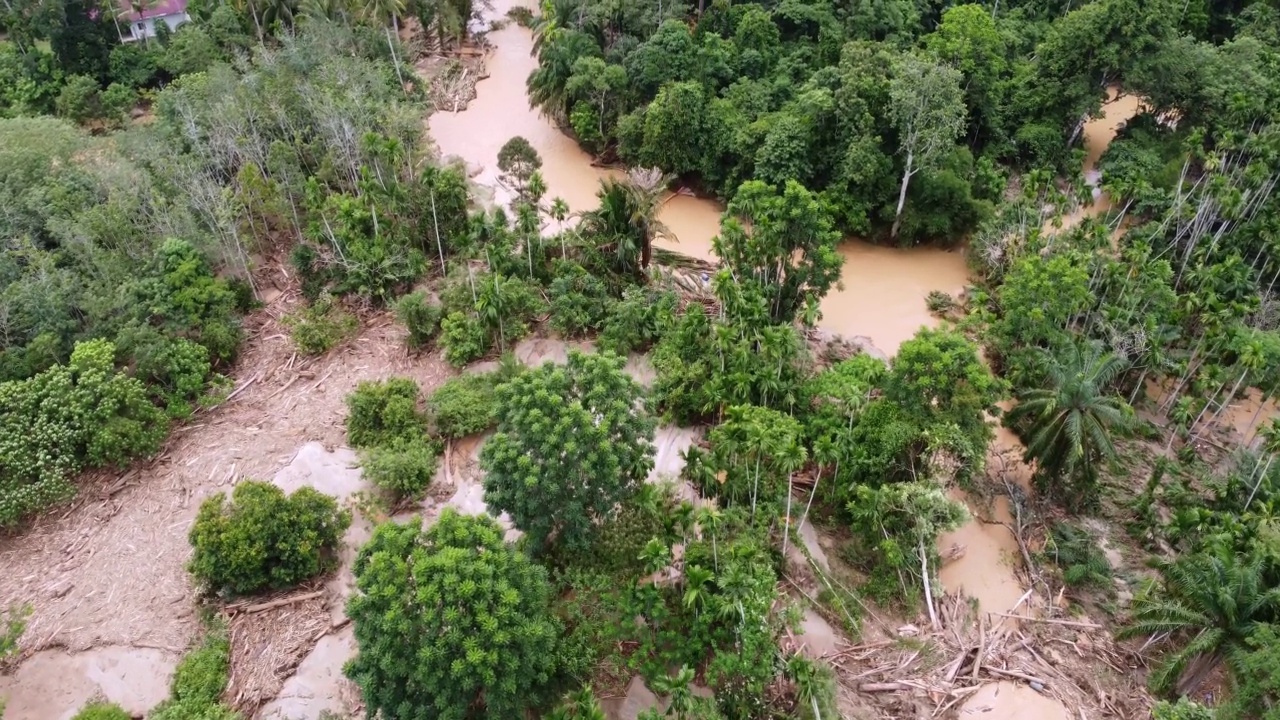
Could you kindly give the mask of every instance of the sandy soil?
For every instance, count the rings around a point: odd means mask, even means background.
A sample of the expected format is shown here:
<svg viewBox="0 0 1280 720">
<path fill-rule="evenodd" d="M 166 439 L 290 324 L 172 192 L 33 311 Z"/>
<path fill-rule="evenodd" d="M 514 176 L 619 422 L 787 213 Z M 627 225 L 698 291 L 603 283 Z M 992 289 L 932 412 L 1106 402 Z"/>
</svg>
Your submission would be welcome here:
<svg viewBox="0 0 1280 720">
<path fill-rule="evenodd" d="M 7 571 L 0 592 L 0 605 L 30 604 L 34 610 L 21 644 L 24 655 L 59 647 L 73 653 L 110 646 L 157 653 L 171 664 L 197 633 L 196 592 L 184 568 L 190 552 L 186 535 L 201 501 L 244 477 L 269 478 L 294 458 L 300 446 L 312 441 L 332 447 L 344 441 L 345 396 L 361 381 L 400 375 L 412 377 L 427 389 L 437 385 L 452 373 L 436 355 L 409 356 L 403 348 L 403 331 L 386 317 L 374 317 L 356 338 L 314 361 L 297 357 L 280 320 L 297 300 L 285 295 L 247 319 L 245 353 L 231 374 L 237 392 L 231 400 L 177 428 L 155 460 L 138 463 L 126 474 L 123 488 L 111 495 L 101 491 L 116 483 L 119 472 L 84 479 L 79 500 L 67 509 L 44 516 L 17 535 L 0 540 L 0 565 Z M 38 687 L 9 685 L 11 714 L 31 697 L 48 695 Z M 168 687 L 162 667 L 155 672 L 132 674 L 142 682 Z M 89 672 L 78 670 L 67 681 L 72 684 Z M 60 716 L 49 710 L 41 718 Z"/>
</svg>

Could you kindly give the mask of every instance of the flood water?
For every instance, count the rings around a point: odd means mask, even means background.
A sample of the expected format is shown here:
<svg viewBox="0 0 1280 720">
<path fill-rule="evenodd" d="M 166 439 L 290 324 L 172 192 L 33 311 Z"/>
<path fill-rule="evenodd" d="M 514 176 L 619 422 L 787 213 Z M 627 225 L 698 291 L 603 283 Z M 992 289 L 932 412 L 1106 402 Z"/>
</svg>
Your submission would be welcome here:
<svg viewBox="0 0 1280 720">
<path fill-rule="evenodd" d="M 599 181 L 614 171 L 592 166 L 592 158 L 550 121 L 529 107 L 524 80 L 536 67 L 530 31 L 510 22 L 502 30 L 489 34 L 489 40 L 495 47 L 487 62 L 488 77 L 477 84 L 477 97 L 460 113 L 436 112 L 429 118 L 428 129 L 442 156 L 456 156 L 482 169 L 475 181 L 495 188 L 498 203 L 510 201 L 510 193 L 499 186 L 496 159 L 500 147 L 513 136 L 523 136 L 541 154 L 548 197 L 564 198 L 573 213 L 594 208 Z M 840 247 L 845 259 L 841 290 L 832 290 L 822 302 L 823 318 L 819 325 L 824 329 L 851 336 L 864 336 L 889 356 L 922 326 L 935 327 L 938 321 L 925 308 L 924 297 L 934 289 L 954 294 L 962 290 L 968 278 L 963 252 L 934 249 L 899 250 L 871 245 L 851 238 Z M 710 242 L 718 232 L 723 205 L 713 200 L 675 193 L 664 202 L 659 218 L 674 235 L 655 244 L 699 259 L 715 261 Z M 492 17 L 501 17 L 521 0 L 496 0 Z"/>
<path fill-rule="evenodd" d="M 498 203 L 510 202 L 510 193 L 499 186 L 496 159 L 499 148 L 513 136 L 524 136 L 541 155 L 548 196 L 565 199 L 573 213 L 594 208 L 599 180 L 616 171 L 592 166 L 592 158 L 554 124 L 529 107 L 524 80 L 536 67 L 530 32 L 512 22 L 487 38 L 495 46 L 487 61 L 488 77 L 477 84 L 477 96 L 463 112 L 435 112 L 428 120 L 429 133 L 443 156 L 456 156 L 481 170 L 475 181 L 495 188 Z M 938 321 L 926 310 L 925 298 L 932 290 L 958 294 L 969 280 L 963 251 L 932 248 L 900 249 L 873 245 L 852 237 L 839 248 L 845 259 L 840 286 L 823 299 L 821 328 L 848 336 L 863 336 L 889 357 L 922 326 L 935 327 Z M 939 570 L 944 587 L 974 596 L 985 611 L 1008 611 L 1025 591 L 1013 570 L 1019 562 L 1017 545 L 1006 526 L 974 520 L 939 541 L 944 554 L 951 545 L 964 546 L 964 554 Z M 676 193 L 665 200 L 659 216 L 674 236 L 656 244 L 700 259 L 715 261 L 710 242 L 717 233 L 722 205 L 712 200 Z M 1096 184 L 1096 164 L 1122 122 L 1138 111 L 1138 99 L 1112 96 L 1104 107 L 1104 117 L 1085 125 L 1086 175 Z M 1011 448 L 1020 453 L 1016 439 L 1002 429 L 993 449 Z M 1009 523 L 1008 502 L 1001 500 L 992 509 L 994 521 Z M 492 17 L 500 17 L 523 0 L 496 0 Z M 1104 212 L 1107 200 L 1100 196 L 1079 215 Z"/>
</svg>

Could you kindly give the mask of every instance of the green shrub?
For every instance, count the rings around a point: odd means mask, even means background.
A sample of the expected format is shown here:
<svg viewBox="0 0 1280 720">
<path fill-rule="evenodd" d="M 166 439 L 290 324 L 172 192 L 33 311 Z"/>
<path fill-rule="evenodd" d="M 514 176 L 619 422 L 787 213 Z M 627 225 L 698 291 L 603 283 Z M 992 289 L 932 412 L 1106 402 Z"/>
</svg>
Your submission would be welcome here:
<svg viewBox="0 0 1280 720">
<path fill-rule="evenodd" d="M 14 606 L 0 616 L 0 663 L 16 653 L 18 647 L 18 643 L 26 629 L 26 623 L 31 611 L 30 605 Z M 0 712 L 0 718 L 4 714 Z"/>
<path fill-rule="evenodd" d="M 360 448 L 389 445 L 399 441 L 419 441 L 425 436 L 426 417 L 418 408 L 419 388 L 416 382 L 408 378 L 391 378 L 384 381 L 366 381 L 359 384 L 354 392 L 346 397 L 348 412 L 346 423 L 349 444 L 353 447 Z"/>
<path fill-rule="evenodd" d="M 221 704 L 220 699 L 228 683 L 230 646 L 224 628 L 214 627 L 209 629 L 200 646 L 186 654 L 177 666 L 171 687 L 171 697 L 148 714 L 148 720 L 239 720 L 240 715 Z"/>
<path fill-rule="evenodd" d="M 571 337 L 598 330 L 604 322 L 611 301 L 606 284 L 575 263 L 559 262 L 550 289 L 550 324 L 562 336 Z"/>
<path fill-rule="evenodd" d="M 673 323 L 676 315 L 677 301 L 675 294 L 669 291 L 656 292 L 633 286 L 624 291 L 622 299 L 608 306 L 601 333 L 598 338 L 598 346 L 601 351 L 611 351 L 620 355 L 646 350 L 660 339 L 661 329 Z"/>
<path fill-rule="evenodd" d="M 308 487 L 301 488 L 287 497 L 280 488 L 269 483 L 247 480 L 236 485 L 229 503 L 222 492 L 203 501 L 189 538 L 195 550 L 188 570 L 213 591 L 247 594 L 260 590 L 286 588 L 336 567 L 336 550 L 351 519 L 349 512 L 340 510 L 333 498 Z"/>
<path fill-rule="evenodd" d="M 361 453 L 361 466 L 364 477 L 380 488 L 390 493 L 397 498 L 417 498 L 422 496 L 434 477 L 438 464 L 441 448 L 438 442 L 424 441 L 414 442 L 401 441 L 389 446 L 369 448 Z"/>
<path fill-rule="evenodd" d="M 947 293 L 935 290 L 928 293 L 926 300 L 926 305 L 928 310 L 933 313 L 945 313 L 951 310 L 955 307 L 955 301 L 953 297 Z"/>
<path fill-rule="evenodd" d="M 0 526 L 11 525 L 30 513 L 39 511 L 74 494 L 71 476 L 85 468 L 121 464 L 137 456 L 155 452 L 169 427 L 163 413 L 148 401 L 146 389 L 140 381 L 114 371 L 115 345 L 103 339 L 77 344 L 67 365 L 57 365 L 27 380 L 0 383 Z"/>
<path fill-rule="evenodd" d="M 454 367 L 461 367 L 484 356 L 490 350 L 490 338 L 486 329 L 477 316 L 454 311 L 442 319 L 440 343 L 444 350 L 445 359 Z"/>
<path fill-rule="evenodd" d="M 132 716 L 117 704 L 104 702 L 93 702 L 84 706 L 71 720 L 132 720 Z"/>
<path fill-rule="evenodd" d="M 430 343 L 439 334 L 442 311 L 440 306 L 430 301 L 426 293 L 419 291 L 404 296 L 396 303 L 395 310 L 397 318 L 405 325 L 408 331 L 406 342 L 411 349 L 419 349 Z"/>
<path fill-rule="evenodd" d="M 212 374 L 212 367 L 207 348 L 192 341 L 165 335 L 153 327 L 130 323 L 117 336 L 118 355 L 123 362 L 132 366 L 134 377 L 146 383 L 148 391 L 155 402 L 164 405 L 169 416 L 175 419 L 186 419 L 193 411 L 193 404 L 203 393 Z"/>
<path fill-rule="evenodd" d="M 133 287 L 131 306 L 136 308 L 133 320 L 163 328 L 170 334 L 190 339 L 201 344 L 209 351 L 211 359 L 219 363 L 227 363 L 234 359 L 242 334 L 236 314 L 238 301 L 235 291 L 224 281 L 216 277 L 205 258 L 189 242 L 170 238 L 161 246 L 146 277 Z"/>
<path fill-rule="evenodd" d="M 495 389 L 501 380 L 494 372 L 462 376 L 448 380 L 433 392 L 428 401 L 429 411 L 436 432 L 445 438 L 455 439 L 485 431 L 496 424 L 498 408 Z"/>
<path fill-rule="evenodd" d="M 285 325 L 290 328 L 291 337 L 300 352 L 309 355 L 318 355 L 327 351 L 335 345 L 355 332 L 358 327 L 358 320 L 345 310 L 328 295 L 322 295 L 315 303 L 299 312 L 284 318 Z"/>
</svg>

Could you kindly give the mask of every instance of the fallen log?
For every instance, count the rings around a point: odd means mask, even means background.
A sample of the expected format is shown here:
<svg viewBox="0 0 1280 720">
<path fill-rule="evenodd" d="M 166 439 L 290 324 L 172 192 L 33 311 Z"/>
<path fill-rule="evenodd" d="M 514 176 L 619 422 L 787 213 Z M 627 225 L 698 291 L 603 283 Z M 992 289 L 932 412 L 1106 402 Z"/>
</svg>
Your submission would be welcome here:
<svg viewBox="0 0 1280 720">
<path fill-rule="evenodd" d="M 233 612 L 256 613 L 279 607 L 322 597 L 325 593 L 324 589 L 311 592 L 303 593 L 287 597 L 260 603 L 244 606 L 229 606 L 226 611 Z"/>
</svg>

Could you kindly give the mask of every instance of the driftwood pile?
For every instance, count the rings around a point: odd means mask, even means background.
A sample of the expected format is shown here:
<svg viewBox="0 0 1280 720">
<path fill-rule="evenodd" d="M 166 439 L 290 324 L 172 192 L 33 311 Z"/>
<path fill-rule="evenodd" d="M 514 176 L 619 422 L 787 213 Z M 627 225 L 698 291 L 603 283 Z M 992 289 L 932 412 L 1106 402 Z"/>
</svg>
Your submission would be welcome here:
<svg viewBox="0 0 1280 720">
<path fill-rule="evenodd" d="M 326 591 L 322 586 L 265 599 L 224 606 L 222 613 L 227 623 L 230 643 L 230 672 L 225 699 L 246 717 L 252 717 L 261 706 L 278 696 L 284 683 L 321 638 L 343 627 L 348 621 L 333 622 Z"/>
<path fill-rule="evenodd" d="M 895 637 L 857 644 L 828 654 L 826 659 L 833 667 L 841 684 L 883 710 L 886 717 L 954 718 L 965 701 L 987 683 L 1006 681 L 1021 683 L 1062 705 L 1070 720 L 1147 717 L 1150 699 L 1134 681 L 1136 657 L 1114 644 L 1103 626 L 1080 620 L 1026 617 L 1009 613 L 979 613 L 961 596 L 947 595 L 938 601 L 939 630 L 906 625 L 896 630 Z"/>
</svg>

